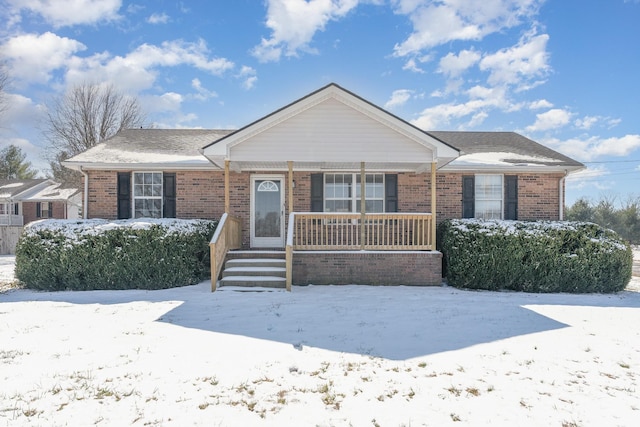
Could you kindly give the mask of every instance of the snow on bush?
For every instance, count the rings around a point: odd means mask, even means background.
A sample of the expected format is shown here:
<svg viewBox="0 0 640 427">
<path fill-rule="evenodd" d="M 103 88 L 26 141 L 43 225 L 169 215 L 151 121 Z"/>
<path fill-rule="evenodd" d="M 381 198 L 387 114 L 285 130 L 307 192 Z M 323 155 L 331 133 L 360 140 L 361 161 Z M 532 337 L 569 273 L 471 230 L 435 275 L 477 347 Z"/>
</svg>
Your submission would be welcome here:
<svg viewBox="0 0 640 427">
<path fill-rule="evenodd" d="M 37 289 L 54 290 L 128 289 L 132 288 L 157 289 L 195 284 L 208 277 L 210 264 L 208 243 L 218 222 L 204 220 L 151 219 L 109 221 L 98 219 L 88 220 L 45 220 L 32 223 L 26 226 L 16 248 L 16 277 L 28 287 Z"/>
<path fill-rule="evenodd" d="M 465 288 L 535 292 L 615 292 L 624 289 L 631 278 L 632 260 L 631 247 L 614 232 L 591 223 L 579 222 L 557 222 L 547 221 L 531 222 L 466 219 L 444 221 L 439 228 L 439 244 L 444 258 L 446 279 L 453 286 Z"/>
</svg>

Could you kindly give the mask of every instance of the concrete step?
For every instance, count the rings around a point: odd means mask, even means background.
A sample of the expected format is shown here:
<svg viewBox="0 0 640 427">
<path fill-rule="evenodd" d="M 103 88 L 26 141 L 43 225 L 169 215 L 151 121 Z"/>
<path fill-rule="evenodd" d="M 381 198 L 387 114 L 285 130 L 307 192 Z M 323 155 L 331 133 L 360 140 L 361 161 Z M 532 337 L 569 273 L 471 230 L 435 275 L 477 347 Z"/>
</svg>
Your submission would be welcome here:
<svg viewBox="0 0 640 427">
<path fill-rule="evenodd" d="M 225 264 L 225 268 L 248 267 L 280 267 L 284 268 L 286 265 L 286 259 L 270 258 L 238 258 L 228 260 Z"/>
<path fill-rule="evenodd" d="M 284 267 L 246 266 L 241 267 L 237 267 L 225 268 L 222 275 L 223 277 L 236 276 L 268 276 L 279 277 L 286 278 L 286 268 Z"/>
<path fill-rule="evenodd" d="M 227 260 L 247 258 L 254 259 L 258 258 L 261 259 L 269 258 L 267 259 L 285 259 L 286 255 L 284 251 L 280 250 L 235 250 L 227 252 Z"/>
<path fill-rule="evenodd" d="M 219 284 L 220 287 L 226 286 L 247 287 L 279 288 L 286 288 L 286 279 L 282 277 L 266 276 L 228 276 L 220 279 Z"/>
</svg>

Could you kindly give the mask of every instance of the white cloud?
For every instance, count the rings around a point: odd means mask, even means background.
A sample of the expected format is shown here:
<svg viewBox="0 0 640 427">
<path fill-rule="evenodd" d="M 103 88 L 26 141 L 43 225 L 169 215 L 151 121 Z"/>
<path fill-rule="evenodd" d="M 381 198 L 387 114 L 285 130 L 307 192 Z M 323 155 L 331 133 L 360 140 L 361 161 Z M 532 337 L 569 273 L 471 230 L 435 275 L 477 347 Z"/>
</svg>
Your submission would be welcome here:
<svg viewBox="0 0 640 427">
<path fill-rule="evenodd" d="M 520 86 L 520 89 L 530 89 L 538 84 L 524 86 L 525 82 L 545 76 L 550 70 L 548 63 L 548 54 L 546 51 L 546 47 L 549 37 L 547 34 L 533 36 L 529 35 L 525 36 L 514 46 L 503 49 L 493 54 L 485 55 L 480 62 L 480 69 L 489 72 L 488 83 L 492 85 L 513 85 Z"/>
<path fill-rule="evenodd" d="M 450 52 L 440 60 L 439 65 L 438 72 L 442 73 L 450 77 L 457 77 L 480 60 L 481 56 L 479 53 L 472 50 L 463 50 L 456 54 Z"/>
<path fill-rule="evenodd" d="M 268 0 L 268 7 L 266 25 L 272 32 L 271 37 L 267 39 L 263 38 L 260 44 L 254 47 L 252 54 L 262 62 L 278 61 L 282 55 L 289 56 L 296 56 L 300 51 L 315 52 L 309 45 L 317 31 L 322 31 L 329 21 L 340 19 L 358 5 L 359 0 Z"/>
<path fill-rule="evenodd" d="M 417 65 L 415 59 L 411 58 L 403 65 L 402 69 L 406 71 L 409 71 L 422 74 L 423 73 L 425 73 L 425 71 Z"/>
<path fill-rule="evenodd" d="M 204 101 L 218 96 L 215 91 L 211 91 L 203 87 L 201 81 L 197 78 L 193 78 L 191 84 L 191 86 L 198 92 L 193 97 L 199 100 Z"/>
<path fill-rule="evenodd" d="M 13 129 L 15 126 L 32 125 L 35 118 L 37 120 L 45 116 L 46 109 L 43 105 L 34 103 L 32 99 L 19 94 L 7 93 L 6 97 L 8 109 L 4 111 L 1 121 L 2 125 L 0 128 Z"/>
<path fill-rule="evenodd" d="M 565 126 L 570 122 L 571 117 L 571 113 L 563 109 L 552 109 L 543 113 L 537 114 L 535 123 L 527 127 L 526 130 L 531 132 L 555 129 Z"/>
<path fill-rule="evenodd" d="M 147 18 L 147 22 L 151 24 L 165 24 L 169 22 L 169 17 L 167 14 L 163 13 L 154 13 Z"/>
<path fill-rule="evenodd" d="M 395 45 L 394 51 L 396 56 L 404 56 L 416 53 L 455 40 L 479 40 L 491 33 L 520 24 L 523 19 L 536 14 L 539 6 L 545 0 L 487 0 L 479 1 L 457 0 L 443 0 L 436 2 L 428 0 L 394 0 L 395 13 L 408 15 L 413 25 L 413 32 L 404 42 Z"/>
<path fill-rule="evenodd" d="M 549 139 L 542 142 L 547 145 L 551 146 L 563 153 L 580 161 L 589 161 L 604 156 L 611 156 L 624 157 L 629 155 L 636 150 L 640 149 L 640 135 L 636 134 L 628 134 L 622 137 L 615 137 L 603 138 L 596 136 L 587 137 L 582 139 L 578 138 L 574 138 L 565 140 L 553 139 Z"/>
<path fill-rule="evenodd" d="M 16 13 L 24 10 L 41 15 L 45 20 L 55 27 L 59 27 L 85 24 L 93 24 L 101 22 L 116 20 L 120 18 L 118 12 L 122 5 L 122 0 L 75 0 L 71 1 L 67 0 L 8 0 Z"/>
<path fill-rule="evenodd" d="M 221 75 L 234 67 L 234 63 L 224 58 L 210 58 L 206 43 L 202 40 L 195 43 L 190 43 L 179 40 L 163 42 L 160 46 L 144 44 L 124 56 L 112 56 L 107 53 L 97 54 L 87 58 L 73 58 L 68 64 L 67 81 L 71 84 L 87 81 L 111 81 L 123 90 L 136 92 L 152 87 L 157 77 L 157 68 L 185 65 L 191 66 L 214 75 Z"/>
<path fill-rule="evenodd" d="M 594 166 L 588 166 L 587 168 L 569 175 L 566 180 L 566 189 L 577 190 L 589 188 L 595 188 L 599 190 L 607 190 L 613 187 L 614 183 L 611 181 L 607 182 L 602 180 L 602 178 L 611 174 L 611 171 L 603 165 Z"/>
<path fill-rule="evenodd" d="M 13 80 L 20 81 L 42 83 L 48 83 L 54 70 L 65 67 L 75 53 L 86 49 L 85 45 L 75 40 L 59 36 L 50 32 L 39 35 L 35 34 L 24 34 L 9 39 L 0 49 L 2 58 L 8 62 Z"/>
<path fill-rule="evenodd" d="M 256 70 L 251 67 L 247 66 L 242 66 L 240 71 L 237 77 L 243 80 L 242 85 L 245 90 L 249 90 L 253 88 L 257 82 L 258 78 L 256 74 Z"/>
<path fill-rule="evenodd" d="M 528 104 L 528 108 L 531 110 L 545 109 L 552 108 L 553 104 L 545 99 L 543 99 L 539 100 L 533 101 Z"/>
<path fill-rule="evenodd" d="M 392 109 L 396 107 L 404 105 L 411 97 L 414 92 L 411 90 L 404 89 L 394 90 L 389 100 L 385 103 L 384 107 L 387 109 Z"/>
<path fill-rule="evenodd" d="M 574 123 L 576 127 L 577 127 L 584 130 L 588 130 L 592 128 L 599 120 L 600 122 L 600 117 L 594 116 L 585 116 L 584 118 L 580 118 L 576 119 Z"/>
</svg>

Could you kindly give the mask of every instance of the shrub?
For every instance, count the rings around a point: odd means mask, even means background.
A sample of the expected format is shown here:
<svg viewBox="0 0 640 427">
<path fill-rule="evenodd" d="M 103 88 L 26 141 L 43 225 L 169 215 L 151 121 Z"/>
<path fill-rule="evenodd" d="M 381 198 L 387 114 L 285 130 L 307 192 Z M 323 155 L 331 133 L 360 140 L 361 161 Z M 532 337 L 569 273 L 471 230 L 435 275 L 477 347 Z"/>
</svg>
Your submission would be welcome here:
<svg viewBox="0 0 640 427">
<path fill-rule="evenodd" d="M 630 245 L 613 232 L 592 223 L 580 222 L 532 222 L 510 221 L 449 220 L 439 224 L 439 245 L 443 255 L 445 273 L 449 284 L 455 287 L 494 290 L 510 290 L 532 292 L 568 292 L 577 293 L 600 292 L 616 292 L 625 288 L 631 278 L 632 268 L 632 253 Z"/>
<path fill-rule="evenodd" d="M 209 276 L 210 270 L 208 243 L 218 222 L 202 220 L 157 220 L 145 219 L 112 221 L 100 220 L 47 220 L 35 222 L 26 226 L 16 248 L 16 277 L 28 288 L 47 290 L 84 290 L 107 289 L 158 289 L 195 284 Z"/>
</svg>

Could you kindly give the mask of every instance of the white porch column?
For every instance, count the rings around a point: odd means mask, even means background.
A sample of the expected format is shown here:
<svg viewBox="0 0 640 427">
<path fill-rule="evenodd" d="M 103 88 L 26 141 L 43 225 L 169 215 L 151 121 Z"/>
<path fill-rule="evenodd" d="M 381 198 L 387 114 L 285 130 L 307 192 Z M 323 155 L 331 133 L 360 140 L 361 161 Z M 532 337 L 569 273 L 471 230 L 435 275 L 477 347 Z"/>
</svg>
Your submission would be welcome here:
<svg viewBox="0 0 640 427">
<path fill-rule="evenodd" d="M 436 250 L 436 198 L 436 178 L 437 162 L 432 162 L 431 167 L 431 204 L 432 222 L 431 227 L 432 238 L 431 240 L 432 250 Z"/>
<path fill-rule="evenodd" d="M 365 238 L 366 200 L 365 194 L 366 190 L 365 164 L 366 162 L 361 162 L 360 180 L 361 180 L 360 190 L 361 194 L 361 201 L 360 212 L 361 216 L 360 223 L 360 245 L 362 250 L 364 250 L 365 244 Z"/>
<path fill-rule="evenodd" d="M 294 212 L 293 197 L 293 161 L 289 161 L 287 162 L 288 166 L 288 201 L 289 211 L 288 213 Z"/>
<path fill-rule="evenodd" d="M 229 177 L 230 171 L 230 167 L 229 169 L 230 161 L 225 159 L 224 180 L 225 187 L 224 191 L 225 203 L 224 205 L 225 209 L 225 213 L 230 214 L 230 175 Z"/>
</svg>

